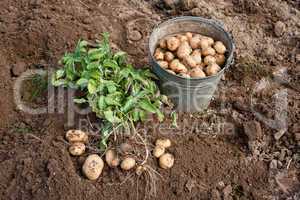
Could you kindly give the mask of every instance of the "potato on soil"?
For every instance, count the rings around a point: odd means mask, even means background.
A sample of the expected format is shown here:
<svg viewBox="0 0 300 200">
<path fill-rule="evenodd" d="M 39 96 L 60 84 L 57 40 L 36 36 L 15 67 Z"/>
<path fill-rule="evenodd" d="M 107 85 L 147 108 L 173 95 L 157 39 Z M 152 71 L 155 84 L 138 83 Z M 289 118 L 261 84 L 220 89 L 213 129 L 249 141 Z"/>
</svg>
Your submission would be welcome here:
<svg viewBox="0 0 300 200">
<path fill-rule="evenodd" d="M 129 170 L 133 168 L 136 164 L 136 163 L 135 159 L 128 157 L 129 158 L 125 158 L 121 163 L 121 169 L 125 170 Z"/>
<path fill-rule="evenodd" d="M 168 51 L 166 52 L 165 52 L 164 56 L 164 60 L 168 62 L 171 62 L 174 58 L 175 57 L 173 53 Z"/>
<path fill-rule="evenodd" d="M 123 154 L 127 154 L 133 151 L 133 147 L 129 144 L 127 143 L 123 143 L 120 145 L 120 149 Z"/>
<path fill-rule="evenodd" d="M 190 54 L 192 51 L 191 47 L 190 47 L 188 42 L 182 42 L 178 48 L 177 53 L 178 58 L 181 58 L 182 59 L 187 56 L 190 55 Z"/>
<path fill-rule="evenodd" d="M 155 59 L 158 60 L 163 60 L 164 58 L 164 54 L 162 49 L 161 48 L 157 48 L 155 51 L 154 56 Z"/>
<path fill-rule="evenodd" d="M 161 146 L 165 148 L 169 148 L 171 146 L 171 142 L 170 139 L 157 139 L 155 145 L 157 146 Z"/>
<path fill-rule="evenodd" d="M 197 64 L 200 64 L 202 62 L 201 51 L 202 50 L 197 49 L 193 51 L 192 54 L 191 54 L 194 60 Z"/>
<path fill-rule="evenodd" d="M 114 167 L 118 166 L 120 161 L 117 155 L 117 152 L 114 150 L 110 150 L 112 149 L 108 150 L 107 151 L 105 154 L 105 159 L 107 163 L 110 167 Z"/>
<path fill-rule="evenodd" d="M 225 62 L 225 58 L 224 54 L 217 54 L 215 55 L 216 61 L 216 63 L 220 66 L 224 64 Z"/>
<path fill-rule="evenodd" d="M 180 40 L 177 38 L 173 36 L 174 37 L 169 37 L 167 40 L 167 48 L 172 51 L 173 51 L 177 50 L 180 45 Z"/>
<path fill-rule="evenodd" d="M 179 73 L 182 72 L 186 73 L 188 71 L 186 67 L 177 59 L 175 59 L 169 64 L 169 68 L 175 72 Z"/>
<path fill-rule="evenodd" d="M 66 139 L 71 143 L 78 142 L 86 143 L 88 141 L 88 137 L 87 133 L 84 132 L 80 130 L 71 130 L 67 131 L 66 135 Z"/>
<path fill-rule="evenodd" d="M 167 61 L 157 61 L 157 62 L 160 66 L 161 67 L 165 69 L 167 69 L 169 64 Z"/>
<path fill-rule="evenodd" d="M 216 63 L 216 58 L 213 56 L 209 55 L 205 57 L 204 60 L 204 64 L 208 65 L 214 63 Z"/>
<path fill-rule="evenodd" d="M 74 156 L 78 156 L 82 155 L 85 151 L 85 144 L 80 142 L 74 142 L 76 143 L 72 143 L 72 144 L 69 148 L 69 150 L 70 154 Z"/>
<path fill-rule="evenodd" d="M 153 155 L 157 158 L 158 158 L 165 153 L 165 148 L 162 146 L 158 146 L 160 145 L 156 146 L 155 147 L 153 151 Z"/>
<path fill-rule="evenodd" d="M 221 70 L 220 66 L 215 63 L 211 63 L 213 64 L 208 65 L 205 70 L 206 70 L 207 75 L 209 76 L 214 75 L 220 71 Z"/>
<path fill-rule="evenodd" d="M 174 157 L 173 155 L 169 153 L 166 153 L 162 155 L 159 159 L 159 163 L 160 167 L 164 169 L 168 169 L 172 167 L 174 164 Z"/>
<path fill-rule="evenodd" d="M 99 177 L 102 172 L 104 165 L 104 163 L 102 159 L 96 154 L 91 154 L 93 155 L 89 155 L 85 161 L 82 167 L 83 174 L 89 179 L 91 180 L 95 180 Z"/>
<path fill-rule="evenodd" d="M 189 55 L 187 56 L 183 59 L 183 63 L 186 64 L 184 65 L 192 68 L 196 67 L 197 63 L 196 62 L 192 56 Z"/>
<path fill-rule="evenodd" d="M 214 48 L 215 49 L 217 53 L 222 54 L 224 54 L 226 52 L 226 48 L 224 44 L 220 41 L 217 41 L 216 43 L 215 41 Z"/>
<path fill-rule="evenodd" d="M 205 73 L 203 72 L 201 68 L 195 68 L 190 71 L 190 76 L 194 78 L 201 78 L 206 77 Z"/>
<path fill-rule="evenodd" d="M 215 49 L 211 48 L 213 47 L 209 47 L 207 48 L 202 51 L 202 55 L 205 56 L 212 55 L 213 57 L 216 53 Z"/>
<path fill-rule="evenodd" d="M 163 49 L 166 49 L 167 47 L 166 39 L 164 38 L 160 40 L 159 43 L 159 47 Z"/>
</svg>

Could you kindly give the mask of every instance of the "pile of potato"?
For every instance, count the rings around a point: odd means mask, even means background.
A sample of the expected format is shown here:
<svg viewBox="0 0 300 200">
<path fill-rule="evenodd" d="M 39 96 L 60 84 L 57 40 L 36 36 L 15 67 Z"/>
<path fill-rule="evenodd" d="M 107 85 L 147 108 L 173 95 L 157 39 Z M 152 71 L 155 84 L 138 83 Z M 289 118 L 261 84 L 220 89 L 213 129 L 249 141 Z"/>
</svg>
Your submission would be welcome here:
<svg viewBox="0 0 300 200">
<path fill-rule="evenodd" d="M 201 78 L 213 75 L 217 73 L 221 70 L 221 66 L 225 63 L 225 56 L 226 48 L 224 44 L 220 41 L 216 41 L 212 38 L 195 33 L 188 32 L 184 34 L 179 34 L 172 36 L 168 36 L 160 40 L 154 53 L 154 57 L 159 65 L 167 71 L 172 74 L 176 74 L 181 76 L 185 78 Z"/>
<path fill-rule="evenodd" d="M 164 169 L 168 169 L 172 167 L 174 164 L 174 157 L 172 154 L 168 153 L 165 152 L 167 148 L 171 147 L 171 141 L 168 139 L 157 139 L 155 145 L 156 145 L 153 151 L 153 155 L 157 158 L 159 158 L 159 166 Z"/>
<path fill-rule="evenodd" d="M 82 155 L 85 151 L 85 143 L 89 142 L 88 141 L 88 135 L 84 132 L 80 130 L 68 130 L 66 134 L 66 138 L 71 145 L 70 144 L 69 150 L 70 154 L 74 156 L 78 156 Z"/>
</svg>

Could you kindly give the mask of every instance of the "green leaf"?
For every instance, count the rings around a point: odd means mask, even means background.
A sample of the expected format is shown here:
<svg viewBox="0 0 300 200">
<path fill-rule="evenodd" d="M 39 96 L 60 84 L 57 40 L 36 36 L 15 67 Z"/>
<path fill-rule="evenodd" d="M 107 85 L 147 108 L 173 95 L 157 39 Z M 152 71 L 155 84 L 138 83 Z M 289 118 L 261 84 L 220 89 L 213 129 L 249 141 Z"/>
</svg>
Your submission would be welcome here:
<svg viewBox="0 0 300 200">
<path fill-rule="evenodd" d="M 89 81 L 88 80 L 84 78 L 81 78 L 77 80 L 76 84 L 81 87 L 86 87 L 87 86 Z"/>
<path fill-rule="evenodd" d="M 90 69 L 88 70 L 98 68 L 99 64 L 98 62 L 92 62 L 87 65 L 87 69 Z"/>
<path fill-rule="evenodd" d="M 115 60 L 107 59 L 105 61 L 104 59 L 103 66 L 105 67 L 109 67 L 114 69 L 119 68 L 118 64 Z"/>
<path fill-rule="evenodd" d="M 88 85 L 88 90 L 90 94 L 95 94 L 97 89 L 96 84 L 97 83 L 93 80 L 89 80 Z"/>
<path fill-rule="evenodd" d="M 113 124 L 115 124 L 121 122 L 121 120 L 117 117 L 115 116 L 113 111 L 109 110 L 104 112 L 105 119 L 112 123 Z"/>
<path fill-rule="evenodd" d="M 143 109 L 147 111 L 152 113 L 156 113 L 157 109 L 148 99 L 143 99 L 139 102 L 139 106 Z"/>
<path fill-rule="evenodd" d="M 107 106 L 105 101 L 105 97 L 104 96 L 100 96 L 98 100 L 98 106 L 100 110 L 104 110 Z"/>
<path fill-rule="evenodd" d="M 65 74 L 65 70 L 64 69 L 60 69 L 56 71 L 56 79 L 58 79 L 62 78 Z"/>
<path fill-rule="evenodd" d="M 157 116 L 159 121 L 162 122 L 164 119 L 164 115 L 158 108 L 156 111 Z"/>
<path fill-rule="evenodd" d="M 141 110 L 139 112 L 139 119 L 140 117 L 141 121 L 145 121 L 147 119 L 147 115 L 145 111 Z"/>
<path fill-rule="evenodd" d="M 171 125 L 176 128 L 178 128 L 177 121 L 177 113 L 174 111 L 172 111 L 171 114 L 172 121 Z"/>
<path fill-rule="evenodd" d="M 86 99 L 82 98 L 76 98 L 73 100 L 75 103 L 82 104 L 83 103 L 87 103 L 88 101 Z"/>
</svg>

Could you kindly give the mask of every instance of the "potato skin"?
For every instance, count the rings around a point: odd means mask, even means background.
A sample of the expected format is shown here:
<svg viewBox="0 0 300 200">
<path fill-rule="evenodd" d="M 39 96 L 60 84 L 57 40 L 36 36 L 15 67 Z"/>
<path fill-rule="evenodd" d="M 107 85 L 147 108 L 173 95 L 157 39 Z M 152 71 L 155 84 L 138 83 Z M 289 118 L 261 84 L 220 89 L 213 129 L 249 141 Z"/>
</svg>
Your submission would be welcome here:
<svg viewBox="0 0 300 200">
<path fill-rule="evenodd" d="M 162 49 L 161 48 L 157 48 L 155 51 L 154 56 L 155 59 L 158 60 L 163 60 L 164 58 L 164 54 Z"/>
<path fill-rule="evenodd" d="M 105 160 L 107 164 L 111 167 L 115 167 L 117 161 L 119 161 L 118 157 L 117 156 L 117 152 L 115 150 L 109 149 L 111 150 L 107 150 L 105 154 Z M 117 164 L 118 166 L 118 163 Z"/>
<path fill-rule="evenodd" d="M 71 155 L 75 156 L 79 156 L 83 154 L 84 153 L 86 148 L 84 143 L 78 142 L 74 142 L 76 143 L 71 143 L 73 144 L 69 147 L 69 151 Z"/>
<path fill-rule="evenodd" d="M 166 153 L 162 155 L 159 159 L 159 163 L 160 167 L 164 169 L 168 169 L 172 167 L 174 164 L 174 157 L 173 155 L 169 153 Z"/>
<path fill-rule="evenodd" d="M 213 57 L 216 53 L 215 49 L 211 48 L 213 47 L 209 47 L 207 48 L 202 51 L 202 55 L 205 56 L 212 55 Z"/>
<path fill-rule="evenodd" d="M 183 59 L 184 64 L 189 67 L 193 68 L 196 67 L 197 63 L 196 62 L 192 56 L 189 55 L 187 56 Z"/>
<path fill-rule="evenodd" d="M 171 62 L 175 57 L 173 53 L 169 51 L 168 51 L 166 52 L 165 52 L 164 56 L 164 60 L 168 62 Z"/>
<path fill-rule="evenodd" d="M 169 63 L 166 61 L 157 61 L 157 62 L 162 68 L 167 69 L 169 67 Z"/>
<path fill-rule="evenodd" d="M 153 155 L 157 158 L 158 158 L 165 153 L 165 148 L 161 146 L 155 146 L 154 150 L 153 151 Z"/>
<path fill-rule="evenodd" d="M 167 40 L 167 47 L 170 51 L 174 51 L 177 50 L 180 45 L 180 42 L 178 38 L 174 37 L 169 37 Z"/>
<path fill-rule="evenodd" d="M 191 47 L 190 47 L 188 42 L 182 42 L 178 48 L 177 53 L 178 58 L 182 59 L 187 56 L 190 55 L 190 54 L 192 51 Z"/>
<path fill-rule="evenodd" d="M 199 37 L 195 36 L 193 37 L 189 40 L 189 43 L 192 49 L 196 49 L 200 47 L 200 43 L 201 39 Z"/>
<path fill-rule="evenodd" d="M 180 34 L 176 36 L 179 40 L 181 42 L 188 41 L 188 37 L 186 35 L 182 35 Z"/>
<path fill-rule="evenodd" d="M 193 36 L 193 33 L 189 32 L 185 32 L 187 33 L 185 34 L 189 41 Z"/>
<path fill-rule="evenodd" d="M 82 167 L 83 174 L 89 179 L 91 180 L 95 180 L 99 177 L 102 172 L 104 165 L 104 163 L 102 159 L 96 154 L 92 154 L 88 156 L 84 163 Z"/>
<path fill-rule="evenodd" d="M 84 132 L 80 130 L 68 130 L 66 134 L 66 139 L 71 143 L 79 142 L 86 143 L 88 140 L 88 135 Z"/>
<path fill-rule="evenodd" d="M 174 59 L 169 65 L 169 68 L 173 71 L 178 73 L 182 72 L 186 73 L 187 72 L 187 68 L 181 63 L 180 62 L 178 59 Z"/>
<path fill-rule="evenodd" d="M 204 62 L 207 66 L 208 65 L 212 63 L 216 63 L 216 58 L 213 56 L 209 55 L 204 58 Z"/>
<path fill-rule="evenodd" d="M 194 78 L 202 78 L 206 77 L 205 73 L 203 72 L 201 68 L 195 68 L 190 71 L 190 76 Z"/>
<path fill-rule="evenodd" d="M 197 64 L 201 64 L 202 60 L 201 54 L 201 50 L 197 49 L 193 51 L 192 54 L 191 54 L 196 63 Z"/>
<path fill-rule="evenodd" d="M 220 66 L 224 64 L 225 62 L 225 58 L 224 54 L 217 54 L 215 55 L 216 61 L 216 63 Z"/>
<path fill-rule="evenodd" d="M 220 66 L 215 63 L 211 63 L 213 64 L 208 65 L 205 70 L 206 70 L 207 75 L 209 76 L 214 75 L 220 71 L 221 70 Z"/>
<path fill-rule="evenodd" d="M 155 145 L 157 146 L 161 146 L 165 148 L 167 148 L 171 147 L 171 143 L 170 139 L 157 139 Z"/>
<path fill-rule="evenodd" d="M 159 43 L 159 47 L 163 49 L 166 49 L 167 47 L 166 39 L 164 38 L 160 40 Z"/>
<path fill-rule="evenodd" d="M 210 47 L 208 40 L 204 38 L 201 38 L 200 41 L 200 43 L 199 43 L 202 50 L 204 50 L 208 48 L 209 47 Z"/>
<path fill-rule="evenodd" d="M 136 164 L 136 163 L 135 159 L 128 157 L 129 158 L 125 158 L 121 163 L 121 169 L 125 170 L 129 170 L 133 168 Z"/>
<path fill-rule="evenodd" d="M 215 49 L 217 53 L 222 54 L 224 54 L 226 52 L 226 48 L 224 44 L 220 41 L 217 41 L 216 43 L 215 41 L 214 48 Z"/>
</svg>

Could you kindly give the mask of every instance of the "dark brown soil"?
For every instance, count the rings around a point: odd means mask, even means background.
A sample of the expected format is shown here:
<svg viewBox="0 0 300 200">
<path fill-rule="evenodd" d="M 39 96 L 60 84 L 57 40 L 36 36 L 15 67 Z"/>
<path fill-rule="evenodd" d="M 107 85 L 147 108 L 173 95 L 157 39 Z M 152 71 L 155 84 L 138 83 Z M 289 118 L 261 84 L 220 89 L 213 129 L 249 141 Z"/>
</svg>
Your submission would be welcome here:
<svg viewBox="0 0 300 200">
<path fill-rule="evenodd" d="M 176 5 L 166 6 L 163 1 L 112 0 L 114 1 L 90 0 L 1 0 L 0 5 L 0 94 L 0 173 L 0 199 L 141 199 L 145 198 L 162 199 L 217 199 L 218 194 L 225 199 L 248 199 L 252 200 L 271 199 L 300 199 L 300 151 L 300 143 L 295 135 L 300 133 L 300 106 L 299 102 L 300 52 L 300 14 L 298 1 L 222 0 L 218 1 L 190 0 L 179 1 Z M 88 181 L 82 174 L 80 169 L 85 158 L 91 151 L 79 158 L 70 157 L 64 137 L 65 131 L 71 127 L 67 125 L 67 113 L 61 114 L 56 113 L 36 115 L 27 114 L 17 109 L 14 101 L 13 86 L 19 75 L 27 69 L 35 69 L 40 68 L 49 70 L 57 67 L 58 61 L 65 52 L 73 49 L 78 39 L 83 38 L 89 40 L 100 39 L 103 31 L 110 31 L 113 48 L 128 52 L 130 61 L 139 67 L 147 65 L 147 40 L 153 26 L 165 19 L 180 15 L 193 15 L 221 20 L 228 31 L 232 33 L 237 47 L 234 66 L 227 72 L 207 112 L 196 114 L 180 114 L 179 119 L 179 129 L 165 130 L 161 126 L 169 126 L 169 120 L 159 126 L 152 121 L 143 125 L 147 130 L 147 140 L 152 143 L 162 135 L 171 139 L 174 144 L 169 151 L 175 155 L 175 166 L 169 170 L 159 169 L 156 159 L 150 158 L 149 165 L 162 176 L 155 182 L 156 196 L 151 196 L 147 189 L 148 179 L 105 166 L 103 173 L 97 181 Z M 250 105 L 252 100 L 256 99 L 255 110 L 269 119 L 276 117 L 276 108 L 273 104 L 274 94 L 285 89 L 288 95 L 287 114 L 287 131 L 278 141 L 273 138 L 278 129 L 256 116 Z M 244 122 L 258 121 L 261 131 L 260 138 L 249 136 L 249 130 L 244 131 Z M 274 33 L 276 21 L 284 21 L 285 27 L 280 37 Z M 255 84 L 263 79 L 272 86 L 264 85 L 265 89 L 253 93 Z M 274 78 L 273 72 L 281 68 L 286 68 L 287 77 Z M 42 93 L 40 98 L 33 102 L 39 106 L 47 104 L 47 94 Z M 75 115 L 76 125 L 79 119 L 88 117 L 84 115 Z M 231 122 L 218 129 L 219 122 Z M 276 168 L 269 166 L 272 160 L 277 163 Z M 250 134 L 256 135 L 257 131 L 250 130 Z"/>
</svg>

